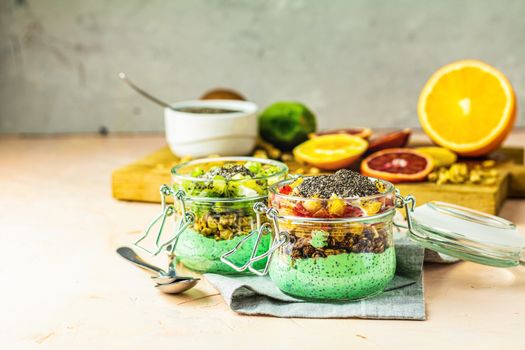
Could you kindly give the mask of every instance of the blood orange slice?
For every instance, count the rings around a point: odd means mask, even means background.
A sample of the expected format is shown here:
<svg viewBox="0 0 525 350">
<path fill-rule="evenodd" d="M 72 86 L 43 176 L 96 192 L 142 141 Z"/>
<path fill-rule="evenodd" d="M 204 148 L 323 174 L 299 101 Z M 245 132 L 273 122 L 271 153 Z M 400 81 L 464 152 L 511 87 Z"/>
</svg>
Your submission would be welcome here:
<svg viewBox="0 0 525 350">
<path fill-rule="evenodd" d="M 424 181 L 433 168 L 433 162 L 432 158 L 420 152 L 411 149 L 401 148 L 393 148 L 374 153 L 366 158 L 361 165 L 361 173 L 364 175 L 389 181 L 394 183 Z"/>
<path fill-rule="evenodd" d="M 384 149 L 397 148 L 405 147 L 409 140 L 411 133 L 411 129 L 406 128 L 406 129 L 388 133 L 383 135 L 379 135 L 375 137 L 370 140 L 368 149 L 366 153 L 373 153 Z"/>
</svg>

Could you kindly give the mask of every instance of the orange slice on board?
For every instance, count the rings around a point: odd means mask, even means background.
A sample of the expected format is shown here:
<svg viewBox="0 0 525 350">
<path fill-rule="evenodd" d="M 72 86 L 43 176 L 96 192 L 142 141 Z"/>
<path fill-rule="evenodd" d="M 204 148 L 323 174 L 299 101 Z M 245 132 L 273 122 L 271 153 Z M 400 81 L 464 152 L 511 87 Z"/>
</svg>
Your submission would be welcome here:
<svg viewBox="0 0 525 350">
<path fill-rule="evenodd" d="M 368 146 L 367 141 L 360 137 L 354 136 L 347 134 L 330 134 L 315 137 L 301 144 L 294 148 L 293 153 L 295 157 L 298 161 L 304 162 L 324 170 L 334 170 L 348 167 L 358 159 L 366 150 Z"/>
<path fill-rule="evenodd" d="M 509 80 L 497 69 L 483 62 L 475 60 L 462 60 L 447 65 L 441 68 L 432 75 L 425 85 L 419 97 L 418 106 L 418 113 L 420 122 L 427 135 L 437 144 L 464 156 L 478 156 L 485 155 L 499 147 L 511 130 L 514 124 L 516 116 L 516 103 L 515 94 Z"/>
</svg>

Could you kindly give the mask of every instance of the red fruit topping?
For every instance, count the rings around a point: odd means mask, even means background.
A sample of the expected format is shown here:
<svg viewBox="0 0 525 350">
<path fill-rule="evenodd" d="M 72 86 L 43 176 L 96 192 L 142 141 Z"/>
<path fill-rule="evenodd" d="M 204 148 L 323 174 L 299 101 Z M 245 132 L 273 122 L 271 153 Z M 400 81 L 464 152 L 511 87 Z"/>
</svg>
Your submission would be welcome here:
<svg viewBox="0 0 525 350">
<path fill-rule="evenodd" d="M 394 205 L 394 198 L 392 197 L 385 197 L 383 200 L 383 202 L 384 206 L 389 207 L 395 206 Z"/>
<path fill-rule="evenodd" d="M 319 210 L 313 214 L 313 217 L 318 218 L 326 218 L 330 217 L 330 215 L 327 210 L 323 208 Z"/>
<path fill-rule="evenodd" d="M 361 217 L 364 215 L 364 211 L 360 208 L 349 205 L 345 208 L 344 215 L 346 217 Z"/>
<path fill-rule="evenodd" d="M 281 187 L 279 191 L 280 194 L 289 195 L 293 190 L 291 186 L 287 185 L 286 185 L 282 187 Z"/>
<path fill-rule="evenodd" d="M 306 217 L 310 216 L 310 215 L 309 211 L 305 208 L 304 207 L 301 202 L 298 202 L 295 207 L 294 210 L 294 211 L 297 216 Z"/>
</svg>

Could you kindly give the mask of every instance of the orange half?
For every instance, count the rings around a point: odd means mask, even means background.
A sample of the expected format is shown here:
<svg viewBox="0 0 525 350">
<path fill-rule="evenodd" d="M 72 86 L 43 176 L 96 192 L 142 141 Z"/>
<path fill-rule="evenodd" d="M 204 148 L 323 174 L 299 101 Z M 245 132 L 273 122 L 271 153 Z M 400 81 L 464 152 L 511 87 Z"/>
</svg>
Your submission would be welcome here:
<svg viewBox="0 0 525 350">
<path fill-rule="evenodd" d="M 462 60 L 447 65 L 441 68 L 432 75 L 425 85 L 419 97 L 418 106 L 418 113 L 420 122 L 427 135 L 437 144 L 464 156 L 478 156 L 485 155 L 499 147 L 511 130 L 514 124 L 516 116 L 516 103 L 515 94 L 509 80 L 497 69 L 483 62 L 475 60 Z"/>
<path fill-rule="evenodd" d="M 366 150 L 368 146 L 368 142 L 360 137 L 354 136 L 347 134 L 329 134 L 315 137 L 301 144 L 294 148 L 293 153 L 296 159 L 322 169 L 329 170 L 334 170 L 348 167 L 358 159 Z"/>
</svg>

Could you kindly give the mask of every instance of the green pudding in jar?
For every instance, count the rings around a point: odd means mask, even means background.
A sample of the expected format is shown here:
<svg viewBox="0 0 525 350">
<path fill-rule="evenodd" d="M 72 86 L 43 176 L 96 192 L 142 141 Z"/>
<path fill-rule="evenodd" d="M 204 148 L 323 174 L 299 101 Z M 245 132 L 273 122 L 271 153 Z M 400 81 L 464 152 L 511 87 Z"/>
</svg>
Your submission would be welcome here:
<svg viewBox="0 0 525 350">
<path fill-rule="evenodd" d="M 283 179 L 287 173 L 287 167 L 280 162 L 246 157 L 231 157 L 227 158 L 214 158 L 198 160 L 179 165 L 172 170 L 175 191 L 180 190 L 184 192 L 183 206 L 179 201 L 175 203 L 178 219 L 182 217 L 184 211 L 191 214 L 193 220 L 186 229 L 179 234 L 175 249 L 175 257 L 185 266 L 195 271 L 225 274 L 239 273 L 234 269 L 220 261 L 221 256 L 231 250 L 243 239 L 257 228 L 256 214 L 253 209 L 255 202 L 267 202 L 268 186 Z M 239 247 L 239 251 L 228 260 L 241 267 L 251 256 L 255 243 L 255 235 Z M 257 250 L 257 254 L 263 254 L 269 249 L 270 236 L 262 238 Z M 265 261 L 261 261 L 256 265 L 264 266 Z"/>
<path fill-rule="evenodd" d="M 311 258 L 292 260 L 291 256 L 275 253 L 270 263 L 270 275 L 275 284 L 285 293 L 302 298 L 328 300 L 350 300 L 359 299 L 375 295 L 383 291 L 393 277 L 395 272 L 396 260 L 394 248 L 388 248 L 382 253 L 346 253 L 320 258 Z"/>
<path fill-rule="evenodd" d="M 184 231 L 179 238 L 176 250 L 177 260 L 190 269 L 201 272 L 210 272 L 222 274 L 235 274 L 239 272 L 221 262 L 220 257 L 227 252 L 233 249 L 244 236 L 242 235 L 236 236 L 226 240 L 217 240 L 204 236 L 200 232 L 191 228 Z M 239 249 L 235 254 L 229 257 L 229 260 L 237 266 L 241 266 L 250 258 L 255 242 L 255 235 L 243 245 Z M 265 253 L 268 250 L 271 239 L 269 235 L 262 237 L 261 242 L 257 250 L 258 255 Z M 266 261 L 265 259 L 253 265 L 257 268 L 263 268 Z"/>
</svg>

